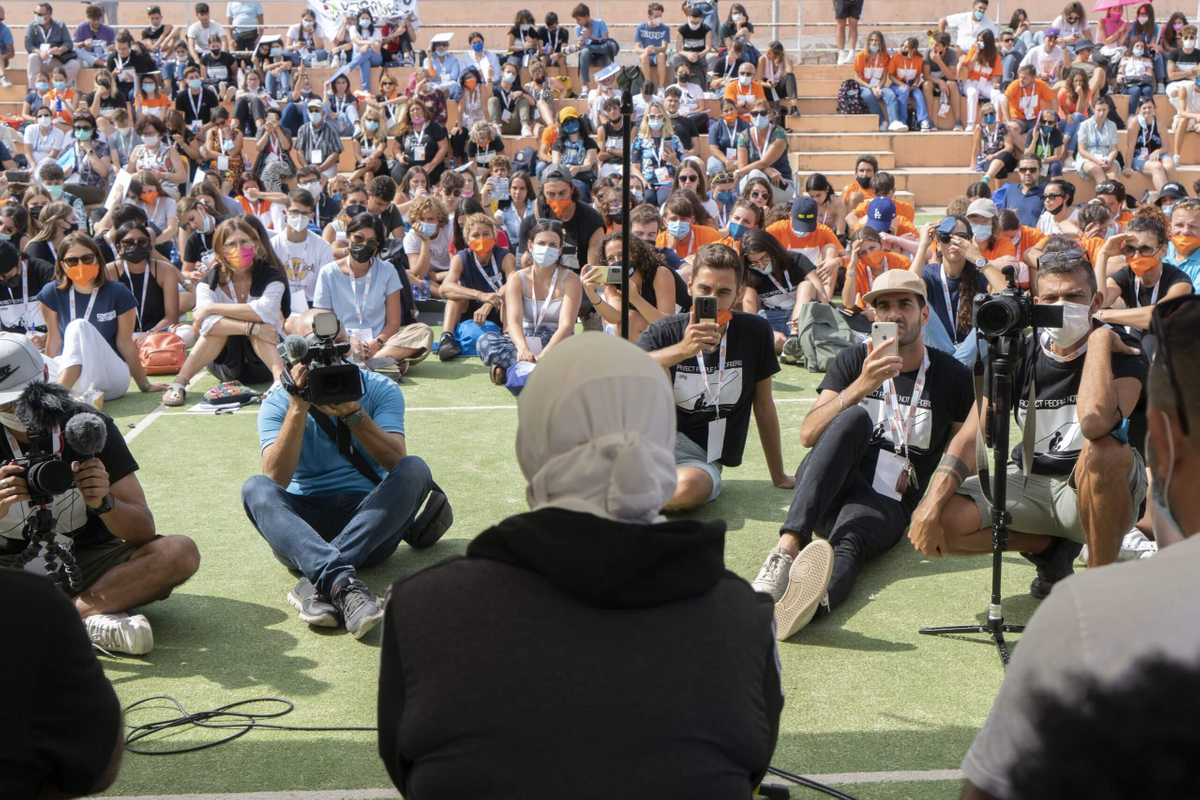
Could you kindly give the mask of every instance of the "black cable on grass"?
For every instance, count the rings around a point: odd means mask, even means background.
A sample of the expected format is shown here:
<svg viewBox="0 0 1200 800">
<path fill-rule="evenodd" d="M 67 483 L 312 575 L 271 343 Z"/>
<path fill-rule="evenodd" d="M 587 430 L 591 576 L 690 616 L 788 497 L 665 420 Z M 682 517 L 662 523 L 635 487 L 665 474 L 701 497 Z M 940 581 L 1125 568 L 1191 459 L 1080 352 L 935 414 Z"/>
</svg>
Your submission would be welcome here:
<svg viewBox="0 0 1200 800">
<path fill-rule="evenodd" d="M 179 712 L 179 716 L 142 724 L 126 724 L 130 731 L 125 740 L 126 749 L 134 753 L 146 755 L 168 755 L 194 752 L 218 746 L 239 738 L 257 728 L 291 731 L 324 732 L 378 732 L 376 727 L 319 726 L 289 726 L 259 721 L 280 718 L 292 712 L 296 706 L 283 698 L 261 697 L 234 702 L 210 711 L 188 713 L 177 699 L 166 695 L 157 695 L 134 702 L 125 708 L 126 718 L 135 708 L 157 700 L 169 701 Z M 172 729 L 187 726 L 215 729 L 234 729 L 234 733 L 212 742 L 186 747 L 163 750 L 146 750 L 135 747 L 134 743 Z M 855 797 L 816 781 L 770 766 L 769 773 L 806 788 L 843 800 L 858 800 Z M 254 712 L 236 709 L 263 703 L 272 703 L 284 706 L 282 710 L 271 712 Z M 224 718 L 231 721 L 215 722 Z"/>
</svg>

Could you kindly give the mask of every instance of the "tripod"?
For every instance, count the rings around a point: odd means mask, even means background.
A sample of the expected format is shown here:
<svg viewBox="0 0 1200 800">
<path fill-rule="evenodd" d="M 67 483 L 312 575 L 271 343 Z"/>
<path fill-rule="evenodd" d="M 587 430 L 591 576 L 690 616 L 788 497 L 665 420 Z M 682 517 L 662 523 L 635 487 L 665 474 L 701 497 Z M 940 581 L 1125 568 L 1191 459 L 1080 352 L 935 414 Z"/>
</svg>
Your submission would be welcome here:
<svg viewBox="0 0 1200 800">
<path fill-rule="evenodd" d="M 1015 333 L 988 338 L 988 362 L 991 372 L 991 389 L 985 427 L 987 438 L 993 449 L 994 462 L 990 500 L 992 512 L 992 576 L 991 599 L 985 624 L 920 628 L 919 633 L 929 635 L 941 635 L 971 633 L 984 633 L 989 635 L 997 647 L 1003 666 L 1007 670 L 1010 654 L 1004 633 L 1021 633 L 1025 626 L 1006 624 L 1003 619 L 1001 589 L 1002 556 L 1007 547 L 1008 531 L 1011 515 L 1006 509 L 1007 469 L 1009 442 L 1009 416 L 1012 409 L 1015 373 L 1024 341 Z M 986 475 L 980 475 L 981 482 L 987 480 Z M 985 482 L 983 486 L 986 495 L 987 487 Z"/>
<path fill-rule="evenodd" d="M 36 500 L 46 499 L 47 503 L 38 505 L 35 511 L 26 522 L 25 532 L 29 542 L 26 548 L 14 559 L 13 568 L 22 569 L 39 554 L 44 546 L 45 551 L 43 557 L 46 563 L 47 574 L 65 590 L 69 587 L 75 592 L 82 588 L 82 575 L 73 555 L 55 540 L 55 523 L 49 503 L 53 498 L 40 498 Z M 62 572 L 57 569 L 56 562 L 61 562 Z"/>
</svg>

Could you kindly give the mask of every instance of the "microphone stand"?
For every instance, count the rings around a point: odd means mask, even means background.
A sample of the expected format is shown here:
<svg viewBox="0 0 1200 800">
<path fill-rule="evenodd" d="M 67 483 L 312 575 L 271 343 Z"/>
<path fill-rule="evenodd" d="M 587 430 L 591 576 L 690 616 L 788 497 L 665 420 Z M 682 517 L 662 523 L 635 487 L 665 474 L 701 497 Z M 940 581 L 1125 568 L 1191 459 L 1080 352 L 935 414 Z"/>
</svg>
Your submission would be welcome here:
<svg viewBox="0 0 1200 800">
<path fill-rule="evenodd" d="M 631 200 L 630 178 L 631 166 L 631 134 L 633 110 L 633 102 L 631 90 L 627 88 L 622 91 L 620 110 L 623 150 L 622 175 L 622 228 L 621 235 L 622 257 L 621 298 L 621 329 L 623 337 L 629 340 L 629 314 L 630 310 L 629 289 L 630 274 L 629 265 L 629 240 L 630 234 L 629 219 Z"/>
</svg>

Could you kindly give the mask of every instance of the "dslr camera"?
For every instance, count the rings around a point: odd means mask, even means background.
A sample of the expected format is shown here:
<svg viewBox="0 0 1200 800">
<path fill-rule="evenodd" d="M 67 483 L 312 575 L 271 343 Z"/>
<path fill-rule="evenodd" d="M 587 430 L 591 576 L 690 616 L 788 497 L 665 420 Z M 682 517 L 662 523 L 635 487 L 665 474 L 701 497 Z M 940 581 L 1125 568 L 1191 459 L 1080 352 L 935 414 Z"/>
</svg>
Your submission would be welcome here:
<svg viewBox="0 0 1200 800">
<path fill-rule="evenodd" d="M 973 297 L 973 322 L 979 333 L 988 338 L 995 338 L 1021 335 L 1026 328 L 1057 328 L 1063 325 L 1063 312 L 1061 306 L 1036 304 L 1029 293 L 1015 283 L 1015 268 L 1008 266 L 1003 269 L 1008 282 L 1007 288 L 995 294 L 979 293 Z"/>
<path fill-rule="evenodd" d="M 306 337 L 288 335 L 278 348 L 289 368 L 303 363 L 310 368 L 303 387 L 296 386 L 288 369 L 282 372 L 281 383 L 287 392 L 316 405 L 335 405 L 359 400 L 365 391 L 359 367 L 346 359 L 350 346 L 349 342 L 336 343 L 334 339 L 341 327 L 336 315 L 330 311 L 313 316 L 313 333 Z"/>
<path fill-rule="evenodd" d="M 27 483 L 31 505 L 49 504 L 55 496 L 65 493 L 75 486 L 74 476 L 70 466 L 54 450 L 51 435 L 30 436 L 28 448 L 25 454 L 11 462 L 21 465 L 25 470 L 23 476 Z"/>
</svg>

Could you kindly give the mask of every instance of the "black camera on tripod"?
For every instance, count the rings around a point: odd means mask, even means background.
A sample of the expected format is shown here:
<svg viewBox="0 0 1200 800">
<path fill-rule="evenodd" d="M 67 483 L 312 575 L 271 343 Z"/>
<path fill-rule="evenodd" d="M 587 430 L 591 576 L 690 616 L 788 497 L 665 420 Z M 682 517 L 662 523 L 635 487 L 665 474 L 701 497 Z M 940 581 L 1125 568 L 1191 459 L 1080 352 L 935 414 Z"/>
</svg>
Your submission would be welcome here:
<svg viewBox="0 0 1200 800">
<path fill-rule="evenodd" d="M 338 343 L 334 340 L 341 326 L 336 316 L 330 311 L 314 315 L 312 323 L 313 331 L 308 337 L 288 335 L 279 347 L 280 354 L 290 367 L 300 363 L 310 368 L 304 386 L 296 387 L 289 370 L 283 370 L 281 382 L 287 392 L 316 405 L 335 405 L 359 400 L 365 392 L 360 368 L 346 359 L 350 346 L 349 342 Z"/>
<path fill-rule="evenodd" d="M 981 335 L 990 338 L 1022 334 L 1027 328 L 1056 328 L 1062 326 L 1062 308 L 1055 305 L 1037 304 L 1026 290 L 1016 284 L 1014 279 L 1015 269 L 1011 266 L 1003 269 L 1009 284 L 1007 288 L 996 294 L 979 293 L 973 297 L 973 323 Z"/>
<path fill-rule="evenodd" d="M 74 485 L 74 475 L 70 466 L 54 450 L 51 435 L 30 436 L 28 452 L 12 462 L 24 466 L 25 472 L 21 475 L 26 480 L 31 505 L 43 505 L 51 503 L 54 497 L 70 490 Z"/>
</svg>

